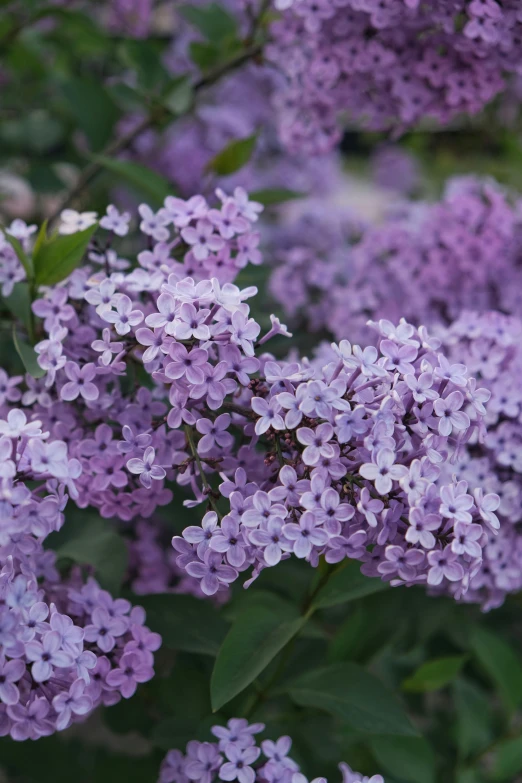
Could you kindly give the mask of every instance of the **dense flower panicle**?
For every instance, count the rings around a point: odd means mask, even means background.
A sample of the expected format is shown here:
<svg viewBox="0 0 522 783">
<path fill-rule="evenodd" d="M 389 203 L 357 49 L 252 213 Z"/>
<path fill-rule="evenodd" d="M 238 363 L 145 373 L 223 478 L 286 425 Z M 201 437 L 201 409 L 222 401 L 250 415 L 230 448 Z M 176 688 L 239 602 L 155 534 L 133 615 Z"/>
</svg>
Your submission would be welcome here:
<svg viewBox="0 0 522 783">
<path fill-rule="evenodd" d="M 462 364 L 451 365 L 425 331 L 405 323 L 378 322 L 379 348 L 352 346 L 346 339 L 333 346 L 320 362 L 279 362 L 262 350 L 272 336 L 290 334 L 274 315 L 271 329 L 263 336 L 246 303 L 255 292 L 213 279 L 186 277 L 186 268 L 163 252 L 172 221 L 179 230 L 184 264 L 198 261 L 215 269 L 215 257 L 226 247 L 229 254 L 237 232 L 247 232 L 259 209 L 241 189 L 231 198 L 220 193 L 223 209 L 211 210 L 203 198 L 167 199 L 165 209 L 155 214 L 144 204 L 140 209 L 142 231 L 151 236 L 150 249 L 138 255 L 139 267 L 113 270 L 105 248 L 97 247 L 101 268 L 89 277 L 82 269 L 34 303 L 48 337 L 36 344 L 39 365 L 46 371 L 40 387 L 46 398 L 31 396 L 31 411 L 55 439 L 62 437 L 79 466 L 73 489 L 77 505 L 98 507 L 102 515 L 126 521 L 150 516 L 173 495 L 164 482 L 174 480 L 192 494 L 186 505 L 208 504 L 201 526 L 193 525 L 173 540 L 177 566 L 198 582 L 204 595 L 220 594 L 244 571 L 249 571 L 247 585 L 265 568 L 293 555 L 316 566 L 321 556 L 333 565 L 346 557 L 362 561 L 362 572 L 401 584 L 455 585 L 456 596 L 463 594 L 480 561 L 485 533 L 473 547 L 461 551 L 456 544 L 457 524 L 487 525 L 465 481 L 440 478 L 443 465 L 453 465 L 465 443 L 474 433 L 482 435 L 483 402 L 490 393 L 479 389 Z M 159 258 L 162 262 L 148 267 L 149 258 Z M 110 223 L 120 222 L 111 210 Z M 220 474 L 219 492 L 213 485 Z"/>
<path fill-rule="evenodd" d="M 449 361 L 423 327 L 380 321 L 377 325 L 379 346 L 363 348 L 344 340 L 328 349 L 321 360 L 277 361 L 264 347 L 274 335 L 290 336 L 284 324 L 271 315 L 271 328 L 263 335 L 247 304 L 257 289 L 240 289 L 230 281 L 241 266 L 239 239 L 249 234 L 261 208 L 240 188 L 231 198 L 220 192 L 221 209 L 211 207 L 201 195 L 185 200 L 169 198 L 157 213 L 143 204 L 138 211 L 148 246 L 135 261 L 120 258 L 112 243 L 115 235 L 125 236 L 130 218 L 111 207 L 100 223 L 110 238 L 104 245 L 95 232 L 88 253 L 89 263 L 58 285 L 41 290 L 33 306 L 38 337 L 35 349 L 43 378 L 0 376 L 1 515 L 0 520 L 0 650 L 6 671 L 0 695 L 2 731 L 18 739 L 35 738 L 65 727 L 98 705 L 133 695 L 137 684 L 153 677 L 153 654 L 161 640 L 144 626 L 144 613 L 74 574 L 60 580 L 51 553 L 41 549 L 46 536 L 61 527 L 67 495 L 81 508 L 89 506 L 128 525 L 131 584 L 141 593 L 169 590 L 226 599 L 229 585 L 245 571 L 247 587 L 263 569 L 293 556 L 317 566 L 320 556 L 333 565 L 347 557 L 362 562 L 362 572 L 400 585 L 424 584 L 462 597 L 479 570 L 490 529 L 495 532 L 497 495 L 479 482 L 473 495 L 465 478 L 455 478 L 458 460 L 468 441 L 481 443 L 487 389 L 481 389 L 462 363 Z M 170 556 L 158 552 L 162 535 L 153 518 L 156 507 L 170 502 L 174 482 L 183 487 L 188 507 L 204 506 L 201 525 L 192 525 L 174 538 Z M 66 234 L 86 228 L 97 216 L 69 212 L 61 228 Z M 33 231 L 17 224 L 17 231 L 30 254 Z"/>
<path fill-rule="evenodd" d="M 362 572 L 399 584 L 454 584 L 457 597 L 465 592 L 482 559 L 482 547 L 487 543 L 487 522 L 465 483 L 450 476 L 461 449 L 472 435 L 483 438 L 483 403 L 489 396 L 487 389 L 478 389 L 463 364 L 451 364 L 438 350 L 438 341 L 403 321 L 396 327 L 384 320 L 377 325 L 380 336 L 379 348 L 352 346 L 344 339 L 320 363 L 276 362 L 269 355 L 260 358 L 259 378 L 235 394 L 232 415 L 222 414 L 215 421 L 226 415 L 225 427 L 241 428 L 244 433 L 237 456 L 216 441 L 208 453 L 204 435 L 195 448 L 217 460 L 223 455 L 220 494 L 227 499 L 227 513 L 223 517 L 204 476 L 203 485 L 213 504 L 200 527 L 188 527 L 172 544 L 180 554 L 178 564 L 201 581 L 202 590 L 211 596 L 247 570 L 250 584 L 264 568 L 273 566 L 292 555 L 316 565 L 322 555 L 332 565 L 347 557 L 362 561 Z M 463 552 L 457 546 L 460 523 L 480 530 L 479 542 Z M 265 455 L 262 474 L 253 469 L 260 453 Z M 486 495 L 487 503 L 495 502 L 496 495 Z M 448 468 L 442 481 L 442 467 Z"/>
<path fill-rule="evenodd" d="M 62 528 L 68 495 L 77 498 L 76 482 L 81 472 L 80 461 L 71 457 L 64 441 L 51 438 L 38 419 L 28 420 L 23 409 L 11 407 L 0 422 L 0 736 L 10 735 L 15 740 L 37 739 L 68 727 L 73 721 L 80 720 L 101 703 L 111 704 L 134 693 L 137 684 L 153 678 L 153 653 L 160 646 L 161 637 L 145 628 L 145 611 L 121 599 L 114 599 L 91 578 L 85 585 L 79 571 L 62 580 L 55 566 L 55 553 L 43 549 L 42 543 L 50 533 Z M 2 401 L 0 415 L 9 407 Z"/>
<path fill-rule="evenodd" d="M 480 311 L 499 309 L 513 313 L 520 312 L 522 283 L 520 202 L 514 200 L 495 183 L 470 177 L 451 180 L 440 203 L 403 203 L 380 224 L 366 226 L 339 208 L 326 216 L 316 209 L 273 232 L 268 243 L 277 266 L 271 277 L 270 291 L 289 316 L 304 313 L 308 326 L 316 330 L 329 331 L 339 340 L 348 334 L 354 340 L 367 342 L 372 336 L 366 325 L 369 318 L 397 321 L 402 317 L 415 324 L 451 323 L 465 308 Z"/>
<path fill-rule="evenodd" d="M 258 741 L 255 736 L 264 730 L 264 724 L 258 723 L 249 725 L 246 719 L 232 717 L 225 726 L 216 725 L 212 727 L 211 732 L 217 738 L 217 742 L 200 742 L 192 739 L 187 745 L 185 754 L 178 750 L 170 750 L 161 765 L 158 783 L 186 783 L 190 781 L 197 783 L 212 783 L 216 781 L 232 781 L 236 780 L 240 783 L 262 783 L 266 781 L 279 781 L 283 783 L 308 783 L 307 779 L 300 771 L 299 766 L 289 755 L 293 740 L 288 736 L 282 736 L 277 741 L 267 740 Z M 339 767 L 343 783 L 386 783 L 381 775 L 365 776 L 353 771 L 346 763 L 341 763 Z M 326 778 L 316 778 L 310 783 L 326 783 Z"/>
<path fill-rule="evenodd" d="M 257 234 L 251 228 L 262 208 L 239 187 L 232 198 L 218 191 L 221 207 L 212 208 L 201 195 L 185 201 L 169 196 L 157 214 L 144 204 L 140 208 L 141 227 L 150 248 L 139 253 L 136 266 L 118 256 L 110 241 L 104 248 L 95 241 L 89 256 L 90 266 L 78 269 L 64 283 L 49 289 L 33 305 L 33 312 L 43 319 L 44 338 L 36 344 L 39 365 L 45 372 L 44 379 L 28 382 L 34 391 L 23 394 L 30 403 L 32 416 L 38 417 L 54 439 L 63 439 L 81 467 L 75 485 L 75 500 L 80 507 L 96 506 L 104 517 L 116 516 L 127 521 L 139 516 L 148 518 L 157 506 L 167 504 L 173 495 L 165 486 L 166 466 L 172 468 L 185 443 L 184 434 L 165 430 L 167 412 L 169 428 L 186 419 L 183 400 L 187 381 L 193 385 L 195 398 L 207 400 L 213 410 L 236 383 L 227 374 L 226 358 L 233 362 L 241 345 L 250 357 L 259 327 L 243 315 L 248 309 L 241 299 L 252 294 L 254 290 L 241 293 L 228 282 L 250 259 L 258 263 Z M 111 207 L 99 223 L 110 235 L 126 233 L 129 217 Z M 224 354 L 211 367 L 206 346 L 212 335 Z M 257 368 L 257 359 L 242 357 L 236 370 L 241 377 Z M 87 213 L 66 216 L 67 232 L 74 223 L 80 231 L 85 225 Z M 126 371 L 136 372 L 145 365 L 148 383 L 128 382 Z M 19 399 L 21 394 L 6 377 L 7 399 Z M 109 407 L 114 426 L 106 422 Z M 250 238 L 250 248 L 241 243 Z M 25 243 L 30 253 L 29 235 Z M 192 349 L 195 341 L 202 347 Z"/>
<path fill-rule="evenodd" d="M 280 136 L 289 149 L 319 154 L 331 149 L 341 136 L 339 117 L 346 114 L 372 129 L 405 128 L 425 118 L 433 118 L 445 124 L 458 114 L 475 114 L 506 88 L 506 77 L 519 73 L 522 60 L 522 18 L 517 0 L 499 3 L 494 0 L 433 0 L 429 2 L 406 2 L 402 0 L 318 0 L 275 1 L 275 6 L 282 11 L 281 18 L 271 25 L 272 42 L 265 54 L 286 77 L 286 86 L 275 94 L 275 103 L 280 115 Z"/>
<path fill-rule="evenodd" d="M 471 371 L 482 387 L 490 391 L 491 397 L 487 404 L 485 422 L 488 434 L 480 444 L 472 437 L 455 469 L 458 479 L 468 482 L 484 520 L 491 530 L 483 550 L 481 566 L 471 580 L 469 589 L 464 597 L 465 601 L 479 602 L 487 609 L 495 608 L 503 602 L 506 594 L 520 591 L 522 587 L 522 539 L 519 529 L 522 516 L 522 321 L 493 311 L 482 315 L 466 312 L 440 335 L 451 361 L 461 362 L 465 358 Z M 475 548 L 476 532 L 471 524 L 461 531 L 461 546 L 470 550 Z M 480 397 L 475 390 L 473 394 L 480 405 Z"/>
</svg>

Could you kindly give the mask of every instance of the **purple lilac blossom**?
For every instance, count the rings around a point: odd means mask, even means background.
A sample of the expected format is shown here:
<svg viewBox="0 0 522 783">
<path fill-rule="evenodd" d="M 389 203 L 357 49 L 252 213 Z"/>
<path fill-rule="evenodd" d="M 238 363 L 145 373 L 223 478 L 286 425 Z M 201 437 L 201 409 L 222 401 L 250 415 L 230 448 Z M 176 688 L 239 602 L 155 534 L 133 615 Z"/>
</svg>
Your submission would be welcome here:
<svg viewBox="0 0 522 783">
<path fill-rule="evenodd" d="M 519 319 L 494 312 L 479 314 L 467 312 L 446 329 L 440 331 L 440 335 L 451 362 L 465 361 L 480 385 L 492 394 L 487 403 L 478 389 L 471 389 L 470 393 L 480 411 L 485 404 L 487 435 L 481 444 L 473 436 L 462 452 L 460 461 L 455 465 L 456 480 L 467 482 L 475 500 L 480 516 L 488 530 L 485 545 L 460 498 L 450 500 L 460 521 L 455 524 L 456 536 L 452 545 L 453 551 L 477 552 L 477 544 L 483 547 L 482 560 L 471 580 L 469 589 L 463 597 L 464 601 L 481 603 L 485 609 L 492 609 L 502 604 L 507 593 L 519 592 L 522 587 L 522 539 L 519 533 L 522 503 L 522 352 L 521 348 L 522 324 Z M 445 468 L 442 475 L 448 475 Z"/>
<path fill-rule="evenodd" d="M 187 745 L 185 754 L 178 750 L 170 750 L 163 761 L 159 773 L 158 783 L 186 783 L 190 780 L 196 783 L 213 783 L 219 781 L 232 781 L 236 780 L 240 783 L 262 783 L 266 781 L 278 781 L 282 783 L 308 783 L 308 779 L 300 772 L 299 766 L 289 755 L 293 740 L 288 736 L 282 736 L 275 742 L 270 740 L 258 741 L 254 736 L 265 730 L 264 723 L 249 724 L 245 719 L 231 718 L 225 726 L 215 725 L 210 730 L 218 742 L 202 742 L 191 740 Z M 365 776 L 353 771 L 346 763 L 341 763 L 339 767 L 343 783 L 386 783 L 381 775 Z M 315 778 L 309 783 L 326 783 L 326 778 Z"/>
<path fill-rule="evenodd" d="M 81 461 L 72 456 L 66 443 L 50 433 L 29 411 L 3 404 L 0 408 L 0 731 L 18 741 L 38 738 L 66 728 L 74 721 L 81 720 L 100 704 L 110 705 L 131 694 L 137 683 L 153 678 L 153 653 L 161 645 L 161 637 L 144 626 L 145 612 L 122 599 L 115 599 L 91 577 L 85 584 L 80 569 L 73 569 L 67 577 L 61 578 L 55 566 L 55 555 L 41 546 L 47 536 L 62 527 L 68 497 L 78 499 L 77 482 L 82 471 Z M 132 666 L 124 681 L 118 672 L 127 671 L 130 655 Z"/>
<path fill-rule="evenodd" d="M 113 258 L 97 240 L 94 265 L 77 269 L 68 280 L 43 293 L 37 303 L 51 299 L 57 310 L 40 325 L 45 337 L 36 346 L 46 396 L 30 394 L 29 418 L 11 409 L 2 427 L 6 434 L 1 439 L 4 479 L 11 480 L 17 467 L 10 434 L 41 424 L 51 437 L 38 439 L 22 454 L 34 471 L 64 482 L 78 507 L 95 506 L 103 517 L 126 521 L 150 519 L 157 507 L 170 502 L 174 481 L 188 492 L 187 507 L 203 506 L 203 521 L 173 539 L 177 567 L 198 583 L 198 591 L 219 597 L 244 572 L 249 585 L 262 570 L 294 555 L 316 567 L 321 557 L 334 564 L 346 557 L 361 561 L 363 573 L 398 584 L 426 584 L 444 589 L 453 583 L 456 598 L 464 594 L 480 560 L 484 538 L 474 534 L 448 551 L 464 524 L 488 525 L 465 482 L 441 477 L 443 468 L 456 462 L 470 437 L 484 438 L 483 405 L 490 391 L 480 389 L 462 364 L 451 364 L 423 327 L 381 321 L 377 326 L 380 347 L 359 347 L 341 339 L 322 364 L 306 361 L 278 362 L 264 348 L 269 337 L 290 334 L 275 316 L 264 336 L 247 303 L 257 290 L 240 289 L 229 280 L 236 274 L 236 231 L 248 232 L 260 209 L 238 188 L 232 198 L 217 192 L 226 211 L 211 208 L 202 196 L 184 200 L 169 197 L 158 214 L 141 207 L 141 229 L 148 246 L 135 261 L 111 267 Z M 88 620 L 85 639 L 108 654 L 119 637 L 120 624 L 107 618 L 102 607 Z M 125 659 L 126 668 L 110 678 L 128 694 L 142 673 L 134 659 Z M 30 517 L 36 533 L 47 523 L 44 511 Z M 74 317 L 62 322 L 61 313 L 74 302 Z M 485 492 L 483 502 L 493 506 L 497 495 Z M 142 380 L 129 385 L 127 371 Z M 478 410 L 472 420 L 467 410 L 470 403 Z M 52 298 L 56 287 L 68 295 Z M 196 260 L 193 239 L 201 249 Z"/>
<path fill-rule="evenodd" d="M 304 315 L 306 326 L 317 331 L 328 331 L 338 340 L 349 334 L 352 340 L 367 343 L 373 336 L 367 325 L 368 319 L 386 319 L 396 323 L 403 317 L 415 324 L 451 323 L 465 309 L 484 311 L 493 309 L 515 314 L 522 311 L 521 202 L 494 182 L 468 177 L 450 180 L 440 202 L 404 202 L 380 224 L 365 225 L 343 209 L 306 212 L 296 220 L 283 223 L 268 235 L 267 252 L 276 265 L 269 284 L 271 293 L 293 322 Z"/>
<path fill-rule="evenodd" d="M 264 54 L 286 77 L 284 88 L 276 91 L 274 102 L 279 114 L 280 137 L 289 150 L 321 154 L 331 149 L 341 137 L 340 115 L 355 119 L 366 127 L 379 130 L 393 128 L 399 131 L 429 117 L 445 125 L 458 114 L 475 114 L 506 88 L 508 76 L 519 73 L 522 54 L 520 36 L 522 17 L 517 0 L 499 3 L 494 0 L 432 0 L 428 2 L 406 2 L 402 0 L 295 0 L 287 2 L 274 1 L 283 13 L 271 26 L 271 41 Z"/>
<path fill-rule="evenodd" d="M 293 555 L 316 566 L 322 556 L 332 564 L 346 557 L 362 561 L 362 572 L 400 584 L 454 585 L 455 596 L 465 593 L 482 555 L 477 549 L 485 545 L 487 527 L 465 481 L 455 482 L 450 474 L 463 446 L 475 432 L 477 439 L 484 440 L 483 403 L 489 396 L 488 389 L 478 389 L 462 364 L 451 365 L 438 349 L 439 341 L 403 321 L 396 330 L 387 321 L 376 325 L 380 333 L 380 349 L 352 347 L 346 339 L 331 348 L 329 360 L 320 364 L 275 362 L 269 354 L 261 359 L 258 378 L 235 390 L 230 427 L 239 428 L 251 439 L 251 469 L 239 468 L 230 451 L 215 445 L 210 453 L 218 459 L 223 481 L 219 491 L 228 501 L 229 510 L 223 515 L 217 506 L 205 516 L 202 528 L 192 527 L 173 539 L 179 566 L 201 581 L 202 592 L 212 595 L 247 570 L 249 584 L 264 570 Z M 457 552 L 444 550 L 456 537 L 455 525 L 463 518 L 480 528 L 479 543 Z M 265 456 L 261 474 L 252 471 L 260 449 Z M 467 411 L 470 402 L 479 408 L 472 421 Z M 211 461 L 204 464 L 209 476 L 215 469 Z M 204 500 L 205 488 L 205 483 L 195 493 Z M 495 503 L 495 494 L 487 496 L 487 503 Z M 442 482 L 442 466 L 449 466 Z M 451 510 L 462 507 L 462 517 Z M 422 393 L 415 391 L 421 382 Z"/>
</svg>

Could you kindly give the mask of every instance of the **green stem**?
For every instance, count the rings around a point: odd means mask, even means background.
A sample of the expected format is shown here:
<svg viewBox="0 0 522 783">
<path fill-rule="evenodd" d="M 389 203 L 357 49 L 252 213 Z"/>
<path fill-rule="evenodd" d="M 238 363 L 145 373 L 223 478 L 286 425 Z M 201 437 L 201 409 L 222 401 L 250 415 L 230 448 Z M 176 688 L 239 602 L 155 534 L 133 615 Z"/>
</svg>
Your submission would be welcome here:
<svg viewBox="0 0 522 783">
<path fill-rule="evenodd" d="M 198 453 L 196 445 L 194 441 L 192 427 L 189 425 L 185 425 L 184 428 L 190 450 L 193 457 L 198 467 L 202 482 L 207 494 L 210 504 L 220 520 L 222 519 L 222 514 L 219 509 L 213 496 L 213 490 L 204 472 L 202 462 Z"/>
<path fill-rule="evenodd" d="M 277 457 L 280 465 L 282 468 L 285 464 L 285 461 L 282 452 L 281 444 L 277 432 L 275 434 L 275 444 Z"/>
<path fill-rule="evenodd" d="M 244 717 L 248 719 L 252 716 L 262 703 L 266 700 L 274 686 L 275 686 L 284 672 L 288 664 L 294 650 L 299 634 L 296 634 L 290 641 L 282 652 L 277 666 L 273 674 L 268 681 L 253 697 L 244 711 Z M 307 621 L 312 617 L 316 610 L 313 603 L 319 592 L 326 584 L 330 578 L 339 568 L 334 565 L 328 565 L 324 572 L 313 589 L 309 593 L 305 600 L 301 609 L 301 616 Z"/>
</svg>

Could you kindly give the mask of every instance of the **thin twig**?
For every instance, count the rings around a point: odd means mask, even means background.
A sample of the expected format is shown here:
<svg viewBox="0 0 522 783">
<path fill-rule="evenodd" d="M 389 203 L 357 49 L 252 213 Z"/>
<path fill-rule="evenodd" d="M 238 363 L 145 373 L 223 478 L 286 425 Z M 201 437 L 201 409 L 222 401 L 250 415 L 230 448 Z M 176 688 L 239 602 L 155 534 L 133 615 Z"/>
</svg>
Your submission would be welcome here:
<svg viewBox="0 0 522 783">
<path fill-rule="evenodd" d="M 141 134 L 154 127 L 160 117 L 164 116 L 164 112 L 153 111 L 138 124 L 135 128 L 125 135 L 112 141 L 101 153 L 101 157 L 113 157 L 127 150 Z M 196 93 L 213 84 L 223 76 L 231 72 L 249 60 L 261 53 L 261 44 L 249 48 L 237 56 L 200 79 L 194 84 L 193 89 Z M 104 168 L 103 164 L 97 161 L 93 161 L 83 171 L 74 187 L 61 202 L 50 220 L 55 220 L 63 210 L 74 203 L 82 193 L 93 181 Z"/>
</svg>

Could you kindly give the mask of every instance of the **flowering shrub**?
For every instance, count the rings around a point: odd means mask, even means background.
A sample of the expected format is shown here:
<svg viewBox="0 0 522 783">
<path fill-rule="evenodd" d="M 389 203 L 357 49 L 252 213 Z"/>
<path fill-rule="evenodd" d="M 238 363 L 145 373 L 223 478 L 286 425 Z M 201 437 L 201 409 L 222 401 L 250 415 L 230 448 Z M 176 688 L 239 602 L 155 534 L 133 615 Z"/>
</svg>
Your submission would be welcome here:
<svg viewBox="0 0 522 783">
<path fill-rule="evenodd" d="M 9 1 L 0 21 L 0 329 L 0 778 L 11 783 L 142 781 L 272 783 L 323 783 L 341 773 L 345 783 L 514 783 L 522 771 L 520 619 L 520 342 L 518 13 L 515 3 L 394 0 L 251 2 L 195 0 L 189 5 L 147 0 L 53 3 Z M 400 148 L 360 128 L 408 130 Z M 469 117 L 502 91 L 503 106 L 469 122 Z M 452 179 L 441 200 L 435 195 L 442 179 L 473 167 L 477 175 Z M 269 310 L 268 287 L 282 308 L 294 334 Z M 421 179 L 412 150 L 423 156 Z"/>
</svg>

